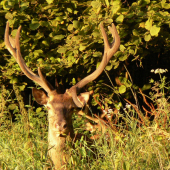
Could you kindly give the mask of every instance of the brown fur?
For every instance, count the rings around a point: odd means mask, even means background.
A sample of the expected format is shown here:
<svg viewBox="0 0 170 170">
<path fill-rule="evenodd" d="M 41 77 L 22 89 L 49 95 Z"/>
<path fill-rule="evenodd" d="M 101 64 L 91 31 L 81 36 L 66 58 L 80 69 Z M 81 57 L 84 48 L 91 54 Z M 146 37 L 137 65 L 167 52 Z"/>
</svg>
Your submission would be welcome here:
<svg viewBox="0 0 170 170">
<path fill-rule="evenodd" d="M 65 169 L 65 165 L 67 158 L 67 154 L 65 149 L 66 139 L 69 135 L 72 139 L 74 136 L 72 121 L 72 115 L 73 111 L 77 108 L 75 104 L 74 103 L 72 98 L 68 92 L 66 92 L 63 94 L 58 94 L 54 91 L 48 94 L 48 97 L 42 90 L 38 90 L 34 88 L 33 89 L 33 95 L 38 103 L 46 106 L 48 110 L 49 129 L 48 136 L 49 151 L 49 155 L 55 166 L 55 169 Z M 90 93 L 91 92 L 85 92 L 87 93 L 83 93 L 78 96 L 80 101 L 84 103 L 87 103 L 89 99 Z"/>
</svg>

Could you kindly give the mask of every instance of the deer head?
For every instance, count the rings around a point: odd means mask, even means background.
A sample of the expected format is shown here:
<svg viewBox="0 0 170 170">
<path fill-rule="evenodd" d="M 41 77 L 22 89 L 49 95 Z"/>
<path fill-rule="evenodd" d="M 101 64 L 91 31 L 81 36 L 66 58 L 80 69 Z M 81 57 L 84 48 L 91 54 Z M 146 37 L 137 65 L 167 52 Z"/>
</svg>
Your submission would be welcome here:
<svg viewBox="0 0 170 170">
<path fill-rule="evenodd" d="M 104 54 L 101 63 L 98 68 L 94 72 L 83 79 L 75 85 L 69 89 L 68 88 L 64 94 L 57 94 L 56 90 L 52 86 L 45 78 L 41 71 L 38 67 L 38 75 L 32 72 L 26 65 L 22 57 L 20 49 L 19 36 L 20 38 L 21 25 L 18 29 L 15 39 L 11 38 L 9 35 L 9 25 L 8 21 L 6 25 L 5 36 L 5 43 L 8 50 L 11 54 L 16 60 L 20 67 L 22 71 L 27 77 L 40 85 L 46 92 L 33 88 L 32 91 L 34 97 L 37 102 L 38 103 L 47 107 L 48 111 L 49 128 L 48 137 L 49 147 L 50 148 L 49 154 L 54 164 L 56 169 L 61 167 L 64 163 L 63 158 L 65 155 L 63 151 L 65 144 L 66 136 L 71 135 L 69 136 L 73 137 L 73 132 L 72 119 L 71 119 L 74 108 L 81 108 L 85 106 L 89 99 L 90 92 L 81 93 L 80 95 L 77 95 L 78 91 L 87 84 L 92 81 L 96 79 L 103 71 L 105 67 L 108 63 L 110 59 L 118 49 L 120 44 L 120 38 L 113 23 L 111 27 L 108 27 L 111 32 L 114 39 L 114 43 L 110 46 L 108 41 L 107 36 L 102 24 L 100 26 L 102 34 L 104 41 Z"/>
</svg>

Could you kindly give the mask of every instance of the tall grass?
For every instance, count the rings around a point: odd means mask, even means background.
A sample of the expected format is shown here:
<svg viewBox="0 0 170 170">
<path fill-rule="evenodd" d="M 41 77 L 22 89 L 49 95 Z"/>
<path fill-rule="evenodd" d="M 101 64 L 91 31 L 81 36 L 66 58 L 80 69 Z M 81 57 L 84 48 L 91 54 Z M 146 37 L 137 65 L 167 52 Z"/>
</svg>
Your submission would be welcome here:
<svg viewBox="0 0 170 170">
<path fill-rule="evenodd" d="M 46 113 L 40 108 L 33 112 L 33 108 L 30 108 L 29 111 L 26 110 L 23 103 L 23 99 L 17 87 L 14 85 L 14 91 L 11 93 L 4 88 L 3 85 L 1 93 L 1 106 L 0 129 L 0 169 L 5 170 L 10 170 L 14 169 L 18 170 L 25 169 L 33 169 L 37 170 L 50 168 L 52 165 L 47 155 L 48 148 L 47 141 L 47 128 L 48 130 L 47 122 Z M 18 105 L 14 104 L 16 103 L 11 96 L 13 92 L 16 96 L 16 100 L 17 98 Z M 15 113 L 15 118 L 12 118 L 12 112 Z M 12 103 L 11 106 L 8 102 Z"/>
<path fill-rule="evenodd" d="M 145 95 L 141 92 L 142 95 L 147 108 L 143 107 L 143 112 L 135 105 L 126 100 L 128 104 L 122 111 L 120 110 L 116 113 L 115 119 L 112 124 L 115 128 L 108 128 L 107 133 L 101 133 L 99 138 L 90 143 L 85 139 L 91 136 L 80 126 L 78 129 L 78 124 L 84 123 L 84 119 L 78 118 L 76 114 L 74 117 L 74 126 L 76 132 L 82 132 L 86 134 L 86 136 L 82 136 L 79 140 L 75 138 L 74 142 L 68 142 L 68 152 L 70 159 L 68 160 L 67 169 L 84 170 L 84 169 L 95 170 L 108 170 L 112 169 L 133 170 L 139 169 L 140 170 L 145 170 L 170 169 L 170 147 L 169 143 L 170 139 L 170 121 L 169 104 L 168 97 L 165 98 L 165 86 L 161 86 L 163 82 L 153 82 L 152 92 L 150 98 L 153 104 L 148 103 Z M 1 90 L 0 109 L 1 109 L 0 118 L 0 169 L 5 170 L 10 169 L 8 170 L 16 169 L 14 170 L 27 169 L 34 170 L 53 169 L 52 163 L 48 157 L 47 131 L 48 127 L 47 114 L 45 109 L 41 108 L 36 108 L 29 107 L 29 109 L 25 109 L 21 95 L 15 85 L 14 88 L 14 92 L 7 91 L 3 86 Z M 11 98 L 12 93 L 16 95 L 17 102 Z M 11 112 L 15 113 L 15 122 L 13 119 Z M 12 106 L 8 103 L 14 104 Z M 115 114 L 114 112 L 109 114 Z M 117 120 L 122 120 L 121 122 Z"/>
</svg>

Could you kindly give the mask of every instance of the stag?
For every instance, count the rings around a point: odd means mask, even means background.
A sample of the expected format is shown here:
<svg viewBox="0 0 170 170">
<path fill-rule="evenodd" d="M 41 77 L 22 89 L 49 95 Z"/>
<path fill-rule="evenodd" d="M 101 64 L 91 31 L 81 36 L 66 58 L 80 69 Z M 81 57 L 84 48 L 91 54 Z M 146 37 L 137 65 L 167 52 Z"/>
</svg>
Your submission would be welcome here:
<svg viewBox="0 0 170 170">
<path fill-rule="evenodd" d="M 114 41 L 110 47 L 107 36 L 102 24 L 100 26 L 101 31 L 104 41 L 104 52 L 102 60 L 98 68 L 92 73 L 80 81 L 69 89 L 66 90 L 64 94 L 57 94 L 56 90 L 53 87 L 46 79 L 41 72 L 40 68 L 38 68 L 38 75 L 34 73 L 28 68 L 23 59 L 21 53 L 19 40 L 20 36 L 21 26 L 17 30 L 16 36 L 14 39 L 9 36 L 9 24 L 7 21 L 5 32 L 5 43 L 8 50 L 11 54 L 16 60 L 20 67 L 22 71 L 27 77 L 40 85 L 46 92 L 46 94 L 43 90 L 39 90 L 35 88 L 32 89 L 32 93 L 37 103 L 41 105 L 45 105 L 48 110 L 48 116 L 49 126 L 48 135 L 49 155 L 56 169 L 63 168 L 63 165 L 65 165 L 66 155 L 65 148 L 67 136 L 74 137 L 74 134 L 72 122 L 72 115 L 73 111 L 77 108 L 83 108 L 88 101 L 90 96 L 90 92 L 80 93 L 78 96 L 77 94 L 80 90 L 82 88 L 90 82 L 94 80 L 101 74 L 108 63 L 111 57 L 115 54 L 118 49 L 120 45 L 120 38 L 117 32 L 116 28 L 114 24 L 108 27 L 114 39 Z"/>
</svg>

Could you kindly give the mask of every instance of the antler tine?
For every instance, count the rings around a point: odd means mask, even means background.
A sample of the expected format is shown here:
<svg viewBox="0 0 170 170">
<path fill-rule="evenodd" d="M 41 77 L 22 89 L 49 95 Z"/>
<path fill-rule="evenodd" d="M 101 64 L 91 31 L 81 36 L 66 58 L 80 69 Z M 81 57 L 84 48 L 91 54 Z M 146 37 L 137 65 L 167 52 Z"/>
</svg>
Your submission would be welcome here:
<svg viewBox="0 0 170 170">
<path fill-rule="evenodd" d="M 114 24 L 112 23 L 111 27 L 108 27 L 108 28 L 111 32 L 114 39 L 114 43 L 113 43 L 112 47 L 110 47 L 107 36 L 102 24 L 100 24 L 100 26 L 102 34 L 104 41 L 104 53 L 103 58 L 100 65 L 99 66 L 93 73 L 83 79 L 74 86 L 72 87 L 68 90 L 71 94 L 74 102 L 77 106 L 78 107 L 83 107 L 84 103 L 82 104 L 79 100 L 77 96 L 77 91 L 78 91 L 83 87 L 90 82 L 94 80 L 101 74 L 108 63 L 110 59 L 118 49 L 120 45 L 120 38 L 118 33 Z"/>
<path fill-rule="evenodd" d="M 20 45 L 19 41 L 21 26 L 18 28 L 17 33 L 15 39 L 15 43 L 14 48 L 13 48 L 9 39 L 9 24 L 8 21 L 6 25 L 5 36 L 5 43 L 8 50 L 14 57 L 19 65 L 24 74 L 30 79 L 34 81 L 40 85 L 47 93 L 50 93 L 53 89 L 53 88 L 50 83 L 46 80 L 41 71 L 39 67 L 38 69 L 38 72 L 39 76 L 32 72 L 26 65 L 22 57 L 20 50 Z"/>
<path fill-rule="evenodd" d="M 114 24 L 112 22 L 112 26 L 111 27 L 109 26 L 108 28 L 112 34 L 112 36 L 114 39 L 114 43 L 112 45 L 111 50 L 108 42 L 108 45 L 107 43 L 108 48 L 106 52 L 108 51 L 107 55 L 108 59 L 108 62 L 110 60 L 112 56 L 116 53 L 120 45 L 120 37 L 118 33 Z M 108 41 L 107 37 L 107 35 L 106 38 L 103 39 Z M 102 27 L 104 30 L 103 26 Z M 106 47 L 106 42 L 105 45 Z"/>
<path fill-rule="evenodd" d="M 13 57 L 14 55 L 14 57 L 17 61 L 17 58 L 16 53 L 14 49 L 11 45 L 9 38 L 10 37 L 9 34 L 9 22 L 7 22 L 5 32 L 5 38 L 4 36 L 6 46 L 8 50 L 11 54 Z"/>
<path fill-rule="evenodd" d="M 15 49 L 16 51 L 16 45 L 15 40 L 16 42 L 16 36 L 14 40 L 13 38 L 9 36 L 9 22 L 7 22 L 5 32 L 5 43 L 8 50 L 11 54 L 16 60 L 18 64 L 18 62 L 17 55 Z M 32 72 L 29 68 L 27 68 L 31 74 L 36 75 L 36 74 Z M 27 67 L 25 64 L 25 63 L 22 57 L 21 57 L 23 61 L 23 64 Z M 17 29 L 20 30 L 21 30 L 21 26 Z"/>
</svg>

